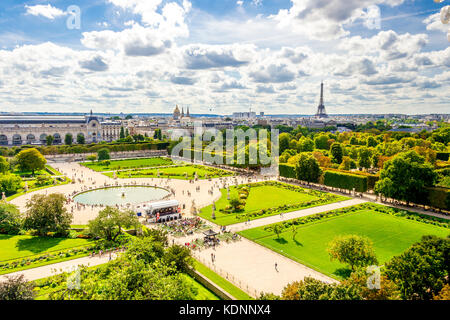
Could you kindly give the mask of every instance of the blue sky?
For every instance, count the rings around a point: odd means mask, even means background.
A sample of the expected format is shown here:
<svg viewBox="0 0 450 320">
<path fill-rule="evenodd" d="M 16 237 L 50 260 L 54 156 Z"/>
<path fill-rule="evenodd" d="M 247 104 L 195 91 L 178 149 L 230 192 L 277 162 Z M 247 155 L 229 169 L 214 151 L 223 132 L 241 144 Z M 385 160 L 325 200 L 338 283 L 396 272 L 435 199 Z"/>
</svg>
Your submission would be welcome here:
<svg viewBox="0 0 450 320">
<path fill-rule="evenodd" d="M 444 26 L 439 19 L 439 11 L 450 2 L 436 3 L 432 0 L 246 0 L 155 0 L 23 1 L 1 0 L 0 8 L 0 111 L 71 111 L 86 112 L 91 109 L 100 112 L 169 112 L 177 104 L 191 109 L 195 113 L 211 112 L 224 114 L 249 109 L 271 113 L 314 114 L 318 101 L 318 89 L 322 79 L 325 83 L 325 104 L 329 113 L 379 113 L 398 112 L 415 114 L 427 112 L 446 113 L 450 112 L 450 50 L 447 35 L 450 25 Z M 72 4 L 81 9 L 81 29 L 69 29 L 66 23 L 72 16 L 67 11 Z"/>
</svg>

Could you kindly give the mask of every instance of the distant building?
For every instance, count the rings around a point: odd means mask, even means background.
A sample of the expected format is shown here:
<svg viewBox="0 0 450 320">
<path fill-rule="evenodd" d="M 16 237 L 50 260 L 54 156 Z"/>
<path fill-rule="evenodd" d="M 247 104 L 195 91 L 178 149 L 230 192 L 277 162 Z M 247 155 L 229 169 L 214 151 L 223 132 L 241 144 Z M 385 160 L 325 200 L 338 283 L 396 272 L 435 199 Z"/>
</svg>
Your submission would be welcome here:
<svg viewBox="0 0 450 320">
<path fill-rule="evenodd" d="M 104 121 L 103 118 L 93 115 L 92 112 L 88 115 L 84 116 L 69 116 L 63 115 L 59 116 L 47 115 L 4 115 L 0 116 L 0 145 L 21 145 L 25 144 L 38 145 L 46 144 L 47 136 L 52 135 L 54 139 L 52 144 L 63 144 L 66 134 L 71 134 L 74 143 L 79 135 L 84 136 L 86 143 L 105 141 L 111 141 L 119 139 L 122 121 Z"/>
<path fill-rule="evenodd" d="M 245 119 L 254 118 L 256 117 L 256 112 L 251 112 L 251 111 L 249 112 L 234 112 L 232 115 L 233 118 Z"/>
<path fill-rule="evenodd" d="M 178 105 L 176 105 L 176 107 L 173 112 L 173 120 L 179 120 L 181 116 L 181 115 Z"/>
</svg>

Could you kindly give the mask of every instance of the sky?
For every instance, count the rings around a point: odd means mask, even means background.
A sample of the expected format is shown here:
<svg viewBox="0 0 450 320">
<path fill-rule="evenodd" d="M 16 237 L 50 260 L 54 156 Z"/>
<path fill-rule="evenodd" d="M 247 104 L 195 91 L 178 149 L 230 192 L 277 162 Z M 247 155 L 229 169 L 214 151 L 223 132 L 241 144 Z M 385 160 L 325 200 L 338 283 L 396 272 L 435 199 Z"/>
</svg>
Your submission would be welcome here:
<svg viewBox="0 0 450 320">
<path fill-rule="evenodd" d="M 195 114 L 207 113 L 227 115 L 234 112 L 251 110 L 268 114 L 314 114 L 319 103 L 320 83 L 324 82 L 324 104 L 329 114 L 394 113 L 418 114 L 431 113 L 450 113 L 450 33 L 450 24 L 441 24 L 440 9 L 450 4 L 450 0 L 83 0 L 20 1 L 0 0 L 0 112 L 74 112 L 145 113 L 171 113 L 177 104 Z"/>
</svg>

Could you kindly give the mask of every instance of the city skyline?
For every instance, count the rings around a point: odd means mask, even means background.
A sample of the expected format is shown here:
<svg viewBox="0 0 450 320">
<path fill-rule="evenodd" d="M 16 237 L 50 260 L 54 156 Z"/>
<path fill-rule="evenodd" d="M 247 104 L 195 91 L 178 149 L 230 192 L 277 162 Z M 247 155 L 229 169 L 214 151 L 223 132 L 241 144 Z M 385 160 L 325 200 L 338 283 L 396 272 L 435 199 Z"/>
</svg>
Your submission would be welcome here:
<svg viewBox="0 0 450 320">
<path fill-rule="evenodd" d="M 256 0 L 239 1 L 113 0 L 78 1 L 80 27 L 69 28 L 70 12 L 71 1 L 6 1 L 0 4 L 0 99 L 0 112 L 75 112 L 88 113 L 90 108 L 99 113 L 169 113 L 177 105 L 190 108 L 193 114 L 229 114 L 250 109 L 272 115 L 281 114 L 314 115 L 317 109 L 321 80 L 325 84 L 326 109 L 329 114 L 402 114 L 448 113 L 450 97 L 450 50 L 447 39 L 447 27 L 439 22 L 439 10 L 450 2 L 397 0 L 355 1 L 333 0 L 325 3 L 307 0 L 280 1 Z"/>
</svg>

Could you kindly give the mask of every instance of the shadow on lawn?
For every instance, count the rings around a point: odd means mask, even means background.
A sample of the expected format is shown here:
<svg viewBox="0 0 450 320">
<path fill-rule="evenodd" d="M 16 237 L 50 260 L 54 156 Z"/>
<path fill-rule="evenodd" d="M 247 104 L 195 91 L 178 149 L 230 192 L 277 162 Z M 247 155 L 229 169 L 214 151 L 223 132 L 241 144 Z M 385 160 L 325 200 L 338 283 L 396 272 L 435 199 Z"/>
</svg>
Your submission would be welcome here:
<svg viewBox="0 0 450 320">
<path fill-rule="evenodd" d="M 273 239 L 280 244 L 284 245 L 285 244 L 289 242 L 286 240 L 282 237 L 283 238 L 279 238 Z"/>
<path fill-rule="evenodd" d="M 57 245 L 62 241 L 66 239 L 64 238 L 39 237 L 32 237 L 34 238 L 24 239 L 19 239 L 17 242 L 16 246 L 18 251 L 26 251 L 24 250 L 30 251 L 36 254 L 47 251 L 48 250 Z"/>
<path fill-rule="evenodd" d="M 345 268 L 338 268 L 340 269 L 336 269 L 333 273 L 338 276 L 344 279 L 348 278 L 351 274 L 352 273 L 351 269 Z"/>
</svg>

